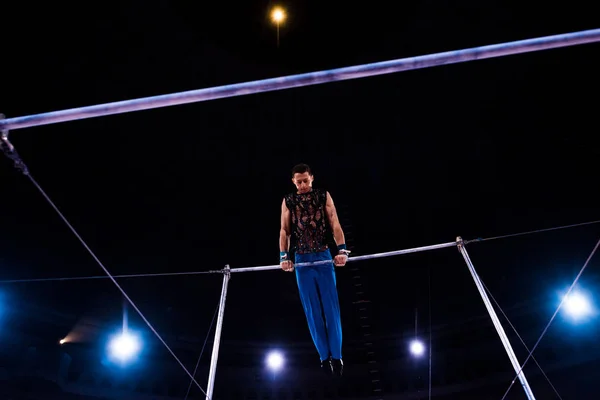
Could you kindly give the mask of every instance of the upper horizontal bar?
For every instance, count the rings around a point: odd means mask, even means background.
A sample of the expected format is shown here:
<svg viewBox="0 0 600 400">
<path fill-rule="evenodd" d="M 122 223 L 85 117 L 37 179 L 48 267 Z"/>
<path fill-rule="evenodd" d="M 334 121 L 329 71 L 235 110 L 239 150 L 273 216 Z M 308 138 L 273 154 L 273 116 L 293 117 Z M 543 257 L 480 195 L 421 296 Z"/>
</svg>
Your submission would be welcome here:
<svg viewBox="0 0 600 400">
<path fill-rule="evenodd" d="M 350 257 L 348 258 L 348 262 L 359 261 L 370 259 L 380 258 L 418 252 L 443 248 L 457 246 L 457 242 L 449 242 L 440 244 L 407 249 L 373 254 L 360 256 Z M 250 272 L 270 270 L 281 269 L 281 267 L 278 263 L 277 265 L 262 266 L 242 268 L 234 268 L 230 269 L 230 273 L 239 272 Z M 311 266 L 331 263 L 331 261 L 318 261 L 316 262 L 295 264 L 295 267 Z"/>
<path fill-rule="evenodd" d="M 10 130 L 123 113 L 231 97 L 325 83 L 393 73 L 443 65 L 504 56 L 589 43 L 600 41 L 600 29 L 582 31 L 543 37 L 433 54 L 316 72 L 215 87 L 103 104 L 0 120 L 0 130 Z"/>
</svg>

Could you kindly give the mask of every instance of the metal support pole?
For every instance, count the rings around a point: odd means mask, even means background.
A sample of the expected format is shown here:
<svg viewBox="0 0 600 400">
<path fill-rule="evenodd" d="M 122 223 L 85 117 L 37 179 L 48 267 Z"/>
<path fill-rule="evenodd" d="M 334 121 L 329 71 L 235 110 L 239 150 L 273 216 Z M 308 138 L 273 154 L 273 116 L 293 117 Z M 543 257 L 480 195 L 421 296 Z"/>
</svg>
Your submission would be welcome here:
<svg viewBox="0 0 600 400">
<path fill-rule="evenodd" d="M 220 344 L 221 335 L 224 317 L 224 313 L 227 293 L 228 284 L 230 277 L 230 268 L 227 264 L 224 269 L 224 275 L 222 287 L 222 291 L 220 301 L 213 347 L 206 395 L 206 400 L 210 400 L 213 398 L 214 386 L 216 374 L 218 355 Z"/>
<path fill-rule="evenodd" d="M 517 374 L 526 395 L 529 400 L 535 400 L 535 397 L 526 378 L 519 361 L 513 350 L 509 340 L 505 332 L 495 311 L 482 283 L 478 276 L 466 250 L 465 245 L 460 235 L 457 239 L 457 246 L 465 261 L 474 280 L 478 290 L 481 296 L 494 325 L 503 344 L 514 369 Z"/>
</svg>

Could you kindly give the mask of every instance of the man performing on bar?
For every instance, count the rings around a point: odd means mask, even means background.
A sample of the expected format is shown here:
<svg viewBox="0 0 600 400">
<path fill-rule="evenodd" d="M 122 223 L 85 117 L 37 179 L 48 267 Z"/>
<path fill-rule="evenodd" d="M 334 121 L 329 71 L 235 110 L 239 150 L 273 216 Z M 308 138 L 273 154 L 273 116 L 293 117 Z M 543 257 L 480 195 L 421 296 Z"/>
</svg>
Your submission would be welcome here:
<svg viewBox="0 0 600 400">
<path fill-rule="evenodd" d="M 342 328 L 334 265 L 340 267 L 346 264 L 349 252 L 346 248 L 344 234 L 338 218 L 332 197 L 327 191 L 311 187 L 314 179 L 309 165 L 299 164 L 292 169 L 292 181 L 298 191 L 286 195 L 282 203 L 280 238 L 280 263 L 282 270 L 290 272 L 294 270 L 294 263 L 290 258 L 290 239 L 294 237 L 295 263 L 307 263 L 321 261 L 327 262 L 311 266 L 300 266 L 295 269 L 300 298 L 307 320 L 311 336 L 321 359 L 321 367 L 327 375 L 341 376 L 343 372 L 342 351 Z M 333 259 L 327 243 L 327 222 L 331 228 L 337 247 L 337 253 Z"/>
</svg>

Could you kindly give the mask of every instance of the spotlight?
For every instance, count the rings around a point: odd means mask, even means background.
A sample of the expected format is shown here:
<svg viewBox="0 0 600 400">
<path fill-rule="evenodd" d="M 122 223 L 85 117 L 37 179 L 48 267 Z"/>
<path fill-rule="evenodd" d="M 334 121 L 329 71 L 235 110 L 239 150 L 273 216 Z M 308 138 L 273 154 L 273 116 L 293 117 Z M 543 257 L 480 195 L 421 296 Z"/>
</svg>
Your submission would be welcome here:
<svg viewBox="0 0 600 400">
<path fill-rule="evenodd" d="M 423 355 L 425 351 L 425 347 L 422 342 L 416 339 L 410 343 L 410 351 L 414 356 L 419 357 Z"/>
<path fill-rule="evenodd" d="M 123 332 L 122 334 L 116 336 L 110 341 L 109 345 L 109 349 L 111 356 L 120 361 L 125 362 L 130 360 L 141 350 L 141 345 L 139 340 L 136 336 L 132 334 L 127 332 Z"/>
<path fill-rule="evenodd" d="M 273 351 L 268 354 L 266 360 L 267 365 L 271 370 L 275 371 L 279 370 L 283 367 L 284 361 L 283 355 L 279 352 L 277 351 Z"/>
<path fill-rule="evenodd" d="M 572 319 L 579 320 L 591 315 L 593 311 L 591 303 L 588 297 L 579 291 L 572 291 L 569 295 L 565 297 L 565 300 L 563 304 L 564 312 L 568 314 Z"/>
</svg>

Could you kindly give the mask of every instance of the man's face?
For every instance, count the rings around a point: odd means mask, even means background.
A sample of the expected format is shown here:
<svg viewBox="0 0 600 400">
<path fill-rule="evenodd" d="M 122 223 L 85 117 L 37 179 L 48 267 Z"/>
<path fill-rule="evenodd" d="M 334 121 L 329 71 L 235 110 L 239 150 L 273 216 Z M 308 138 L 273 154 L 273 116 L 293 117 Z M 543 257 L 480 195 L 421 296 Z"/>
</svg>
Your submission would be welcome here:
<svg viewBox="0 0 600 400">
<path fill-rule="evenodd" d="M 312 183 L 314 179 L 312 175 L 307 172 L 303 173 L 295 173 L 292 179 L 293 183 L 297 187 L 298 193 L 306 193 L 310 191 L 312 187 Z"/>
</svg>

